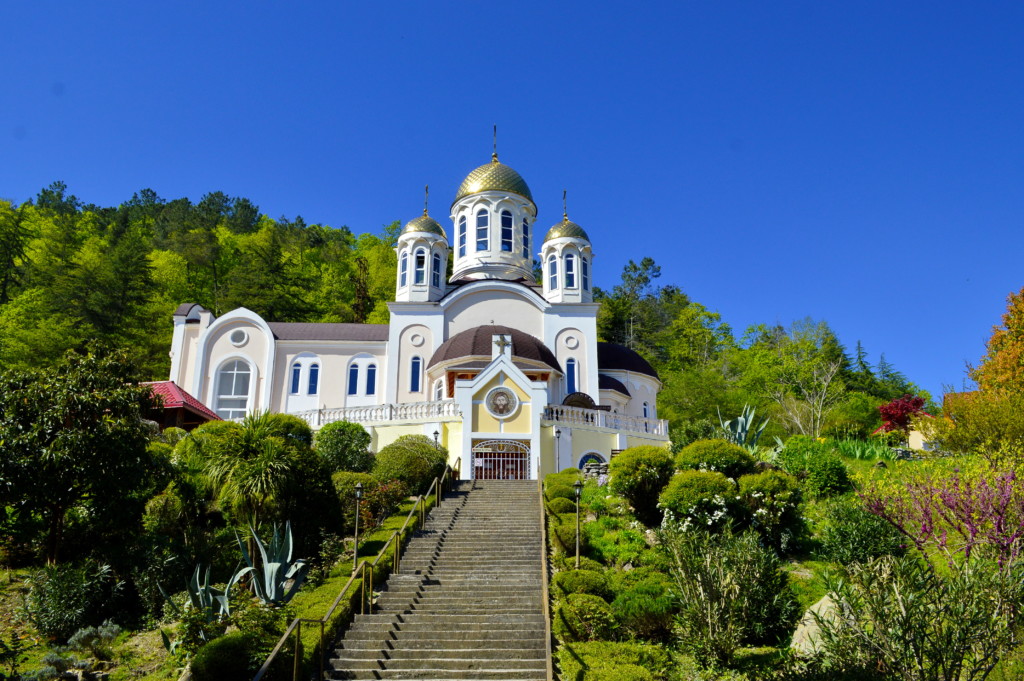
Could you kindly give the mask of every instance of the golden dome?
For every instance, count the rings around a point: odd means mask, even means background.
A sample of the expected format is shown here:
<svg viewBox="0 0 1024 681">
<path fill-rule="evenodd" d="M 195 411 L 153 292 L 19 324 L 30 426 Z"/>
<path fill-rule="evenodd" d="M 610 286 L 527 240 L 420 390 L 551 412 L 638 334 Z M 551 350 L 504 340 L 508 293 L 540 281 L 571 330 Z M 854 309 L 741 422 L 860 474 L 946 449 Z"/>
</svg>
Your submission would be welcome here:
<svg viewBox="0 0 1024 681">
<path fill-rule="evenodd" d="M 528 200 L 532 203 L 533 199 L 529 188 L 521 176 L 513 169 L 499 162 L 495 153 L 491 162 L 475 169 L 466 177 L 459 188 L 453 204 L 465 196 L 489 190 L 504 191 L 516 194 Z"/>
<path fill-rule="evenodd" d="M 445 232 L 439 223 L 425 213 L 425 214 L 410 221 L 404 226 L 401 233 L 404 234 L 415 232 L 425 232 L 437 234 L 446 238 Z"/>
<path fill-rule="evenodd" d="M 551 228 L 546 235 L 544 241 L 548 241 L 562 237 L 572 237 L 584 239 L 589 242 L 589 237 L 582 227 L 568 219 L 567 216 L 563 215 L 563 220 Z"/>
</svg>

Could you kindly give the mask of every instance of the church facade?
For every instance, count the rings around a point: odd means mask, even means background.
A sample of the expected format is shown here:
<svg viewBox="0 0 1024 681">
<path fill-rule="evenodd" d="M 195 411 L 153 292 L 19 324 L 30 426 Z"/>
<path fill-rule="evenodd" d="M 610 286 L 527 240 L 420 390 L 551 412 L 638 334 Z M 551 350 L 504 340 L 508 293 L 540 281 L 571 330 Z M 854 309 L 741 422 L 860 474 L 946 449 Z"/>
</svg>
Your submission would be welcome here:
<svg viewBox="0 0 1024 681">
<path fill-rule="evenodd" d="M 662 385 L 654 369 L 637 353 L 620 345 L 598 342 L 592 285 L 594 254 L 587 232 L 565 216 L 538 240 L 537 207 L 524 179 L 494 155 L 491 162 L 472 171 L 460 186 L 451 207 L 451 241 L 443 227 L 426 213 L 406 223 L 398 239 L 396 288 L 389 324 L 283 323 L 266 320 L 243 307 L 217 317 L 197 304 L 183 304 L 175 311 L 170 378 L 226 420 L 265 410 L 295 414 L 317 429 L 327 422 L 343 420 L 360 423 L 371 433 L 374 451 L 405 434 L 424 434 L 449 450 L 452 463 L 459 459 L 462 478 L 530 479 L 592 461 L 606 462 L 619 450 L 641 444 L 668 445 L 667 423 L 657 418 L 657 395 Z M 534 280 L 533 255 L 541 260 L 541 281 Z"/>
</svg>

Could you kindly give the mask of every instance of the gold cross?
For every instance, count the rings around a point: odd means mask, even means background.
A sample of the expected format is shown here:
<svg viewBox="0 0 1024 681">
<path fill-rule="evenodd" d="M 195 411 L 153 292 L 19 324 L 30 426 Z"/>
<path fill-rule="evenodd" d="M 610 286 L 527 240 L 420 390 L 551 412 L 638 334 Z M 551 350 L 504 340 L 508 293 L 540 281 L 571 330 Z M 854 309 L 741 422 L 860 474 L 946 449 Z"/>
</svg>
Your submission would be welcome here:
<svg viewBox="0 0 1024 681">
<path fill-rule="evenodd" d="M 511 342 L 505 339 L 504 335 L 500 335 L 498 340 L 494 341 L 494 343 L 499 349 L 499 354 L 504 355 L 505 348 L 511 345 Z"/>
</svg>

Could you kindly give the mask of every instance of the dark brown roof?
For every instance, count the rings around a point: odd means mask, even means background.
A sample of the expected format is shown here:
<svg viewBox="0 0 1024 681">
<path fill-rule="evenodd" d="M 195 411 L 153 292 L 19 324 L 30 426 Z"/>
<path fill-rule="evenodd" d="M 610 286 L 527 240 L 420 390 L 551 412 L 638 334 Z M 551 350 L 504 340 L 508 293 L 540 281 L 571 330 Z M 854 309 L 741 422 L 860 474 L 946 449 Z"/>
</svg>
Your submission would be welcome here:
<svg viewBox="0 0 1024 681">
<path fill-rule="evenodd" d="M 629 371 L 648 375 L 660 380 L 658 374 L 644 358 L 634 351 L 624 346 L 612 343 L 598 342 L 598 364 L 599 370 L 614 370 Z"/>
<path fill-rule="evenodd" d="M 599 390 L 613 390 L 621 393 L 626 396 L 631 396 L 626 387 L 622 382 L 612 377 L 603 374 L 599 374 Z"/>
<path fill-rule="evenodd" d="M 467 360 L 445 368 L 448 371 L 471 370 L 479 370 L 485 368 L 490 362 L 487 360 Z M 535 371 L 539 369 L 536 365 L 514 360 L 513 363 L 519 369 L 525 371 Z"/>
<path fill-rule="evenodd" d="M 389 326 L 385 324 L 333 323 L 304 323 L 268 322 L 269 327 L 277 340 L 326 341 L 340 340 L 349 341 L 387 341 L 389 336 Z"/>
<path fill-rule="evenodd" d="M 194 313 L 193 312 L 197 314 L 206 310 L 202 306 L 196 303 L 183 303 L 178 306 L 173 314 L 174 317 L 182 316 L 187 317 Z"/>
<path fill-rule="evenodd" d="M 428 363 L 428 367 L 447 361 L 468 357 L 492 357 L 493 335 L 505 334 L 511 341 L 513 357 L 544 363 L 553 369 L 562 372 L 554 353 L 536 338 L 519 330 L 499 325 L 484 325 L 458 333 L 443 343 L 433 355 Z"/>
</svg>

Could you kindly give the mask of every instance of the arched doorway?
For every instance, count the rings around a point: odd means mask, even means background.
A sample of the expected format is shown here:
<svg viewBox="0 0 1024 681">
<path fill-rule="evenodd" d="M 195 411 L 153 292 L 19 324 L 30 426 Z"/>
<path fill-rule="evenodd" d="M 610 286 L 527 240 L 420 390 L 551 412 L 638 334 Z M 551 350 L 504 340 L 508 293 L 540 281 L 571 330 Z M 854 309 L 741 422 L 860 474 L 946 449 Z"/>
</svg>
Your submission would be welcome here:
<svg viewBox="0 0 1024 681">
<path fill-rule="evenodd" d="M 530 448 L 525 442 L 513 440 L 486 440 L 475 442 L 472 450 L 474 478 L 485 480 L 525 480 L 530 478 Z"/>
</svg>

